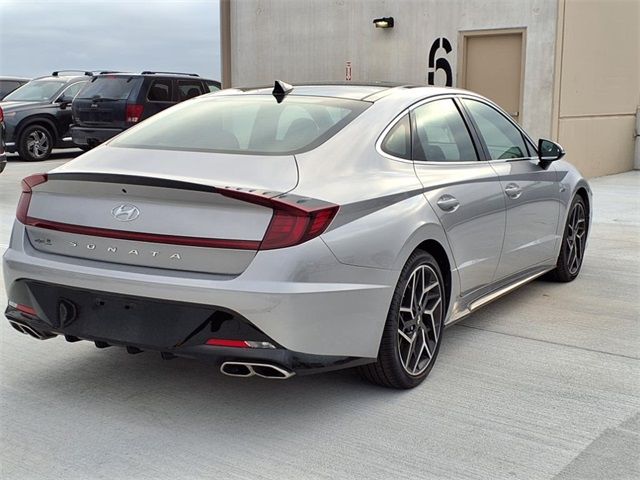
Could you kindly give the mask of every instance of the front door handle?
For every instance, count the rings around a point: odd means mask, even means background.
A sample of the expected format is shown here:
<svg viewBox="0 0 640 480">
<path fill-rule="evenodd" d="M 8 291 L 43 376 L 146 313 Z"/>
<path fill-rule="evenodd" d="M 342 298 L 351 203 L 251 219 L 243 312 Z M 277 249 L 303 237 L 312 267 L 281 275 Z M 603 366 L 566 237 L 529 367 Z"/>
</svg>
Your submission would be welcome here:
<svg viewBox="0 0 640 480">
<path fill-rule="evenodd" d="M 522 190 L 520 186 L 514 183 L 511 183 L 506 186 L 504 190 L 507 196 L 513 199 L 518 199 L 522 194 Z"/>
<path fill-rule="evenodd" d="M 438 207 L 442 210 L 446 212 L 454 212 L 459 208 L 460 204 L 458 200 L 454 197 L 450 195 L 446 194 L 440 197 L 437 202 Z"/>
</svg>

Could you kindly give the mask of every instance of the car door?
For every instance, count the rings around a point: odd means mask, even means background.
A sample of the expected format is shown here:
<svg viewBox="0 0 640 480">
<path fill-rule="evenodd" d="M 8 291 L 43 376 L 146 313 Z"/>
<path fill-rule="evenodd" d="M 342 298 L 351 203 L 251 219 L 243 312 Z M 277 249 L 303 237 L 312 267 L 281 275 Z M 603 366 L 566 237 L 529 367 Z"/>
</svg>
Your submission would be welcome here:
<svg viewBox="0 0 640 480">
<path fill-rule="evenodd" d="M 71 84 L 65 88 L 55 101 L 58 106 L 56 116 L 61 137 L 60 138 L 64 140 L 70 137 L 70 126 L 72 122 L 72 103 L 74 99 L 78 94 L 82 88 L 86 85 L 87 81 L 80 81 Z"/>
<path fill-rule="evenodd" d="M 180 102 L 202 95 L 205 91 L 202 82 L 198 80 L 188 80 L 177 80 L 178 101 Z"/>
<path fill-rule="evenodd" d="M 150 85 L 144 102 L 143 119 L 150 117 L 171 106 L 177 102 L 177 96 L 174 91 L 174 83 L 171 78 L 160 78 L 156 79 L 153 79 Z"/>
<path fill-rule="evenodd" d="M 533 147 L 520 130 L 507 115 L 483 100 L 472 98 L 465 98 L 461 101 L 477 131 L 486 154 L 499 177 L 506 206 L 506 229 L 501 258 L 496 275 L 497 280 L 513 275 L 545 262 L 553 263 L 557 236 L 557 226 L 560 209 L 559 202 L 559 186 L 554 165 L 541 166 Z"/>
<path fill-rule="evenodd" d="M 483 161 L 474 140 L 475 131 L 470 130 L 457 102 L 453 97 L 430 100 L 411 109 L 413 147 L 412 152 L 416 173 L 425 188 L 425 196 L 440 220 L 448 238 L 460 278 L 462 296 L 488 285 L 492 282 L 499 261 L 505 227 L 505 204 L 498 176 L 488 162 Z"/>
</svg>

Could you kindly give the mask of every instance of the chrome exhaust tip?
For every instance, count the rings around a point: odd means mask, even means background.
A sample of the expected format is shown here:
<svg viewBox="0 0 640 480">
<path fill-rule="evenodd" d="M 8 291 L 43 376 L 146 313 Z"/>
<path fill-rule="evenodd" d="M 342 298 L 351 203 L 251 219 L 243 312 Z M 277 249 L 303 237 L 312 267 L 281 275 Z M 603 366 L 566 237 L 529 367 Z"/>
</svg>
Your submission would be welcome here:
<svg viewBox="0 0 640 480">
<path fill-rule="evenodd" d="M 13 320 L 9 320 L 10 325 L 15 329 L 21 333 L 28 335 L 36 339 L 40 340 L 44 340 L 55 337 L 57 335 L 52 333 L 37 330 L 26 324 Z"/>
<path fill-rule="evenodd" d="M 295 375 L 295 372 L 280 366 L 277 366 L 272 364 L 260 363 L 238 362 L 231 361 L 229 362 L 224 362 L 220 368 L 220 372 L 228 376 L 246 378 L 254 376 L 270 379 L 288 379 Z"/>
</svg>

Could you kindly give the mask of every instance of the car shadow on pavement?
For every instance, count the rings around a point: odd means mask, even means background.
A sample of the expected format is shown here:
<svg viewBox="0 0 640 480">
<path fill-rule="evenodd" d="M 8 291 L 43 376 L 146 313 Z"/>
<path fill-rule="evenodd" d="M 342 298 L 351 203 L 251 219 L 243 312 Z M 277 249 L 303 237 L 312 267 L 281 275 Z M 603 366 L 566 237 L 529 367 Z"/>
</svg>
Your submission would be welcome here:
<svg viewBox="0 0 640 480">
<path fill-rule="evenodd" d="M 38 391 L 47 392 L 68 408 L 77 408 L 78 413 L 95 415 L 102 418 L 125 412 L 132 414 L 141 410 L 161 416 L 166 422 L 179 421 L 182 426 L 233 419 L 248 428 L 251 422 L 266 423 L 290 422 L 294 417 L 304 424 L 312 425 L 328 409 L 332 416 L 340 416 L 341 406 L 360 403 L 366 398 L 367 409 L 379 401 L 381 406 L 403 392 L 375 386 L 361 379 L 354 369 L 293 377 L 287 380 L 271 380 L 254 377 L 246 379 L 227 377 L 220 373 L 215 365 L 182 358 L 166 361 L 153 352 L 146 352 L 133 358 L 123 349 L 115 347 L 104 351 L 92 350 L 85 344 L 81 355 L 75 355 L 67 350 L 64 361 L 60 356 L 46 368 L 38 368 L 30 378 L 30 386 Z"/>
<path fill-rule="evenodd" d="M 79 149 L 65 149 L 63 150 L 54 150 L 46 161 L 59 160 L 71 160 L 75 158 L 85 152 Z M 9 152 L 6 156 L 8 162 L 15 162 L 32 163 L 36 164 L 41 162 L 27 162 L 23 160 L 16 154 L 9 154 Z"/>
</svg>

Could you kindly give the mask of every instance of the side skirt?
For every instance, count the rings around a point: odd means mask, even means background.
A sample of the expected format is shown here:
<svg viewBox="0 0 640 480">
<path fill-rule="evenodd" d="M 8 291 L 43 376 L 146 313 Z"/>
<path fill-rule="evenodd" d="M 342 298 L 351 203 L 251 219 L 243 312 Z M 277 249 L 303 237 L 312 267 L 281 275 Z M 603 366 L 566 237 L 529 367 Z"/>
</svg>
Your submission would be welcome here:
<svg viewBox="0 0 640 480">
<path fill-rule="evenodd" d="M 445 324 L 446 328 L 456 323 L 480 308 L 524 285 L 552 270 L 554 267 L 545 266 L 537 269 L 532 272 L 530 270 L 523 275 L 516 276 L 515 280 L 512 279 L 508 284 L 501 286 L 500 285 L 481 296 L 468 302 L 466 307 L 452 314 L 449 320 Z"/>
</svg>

